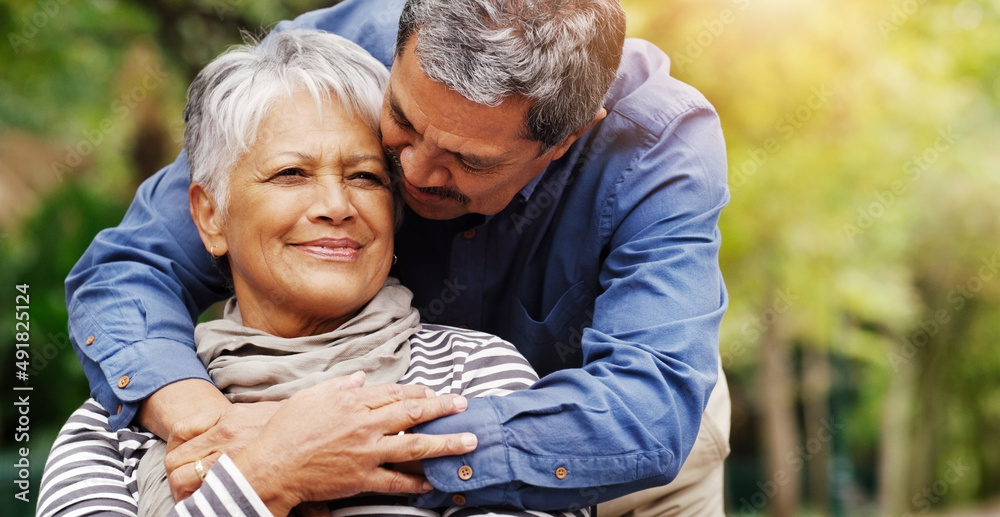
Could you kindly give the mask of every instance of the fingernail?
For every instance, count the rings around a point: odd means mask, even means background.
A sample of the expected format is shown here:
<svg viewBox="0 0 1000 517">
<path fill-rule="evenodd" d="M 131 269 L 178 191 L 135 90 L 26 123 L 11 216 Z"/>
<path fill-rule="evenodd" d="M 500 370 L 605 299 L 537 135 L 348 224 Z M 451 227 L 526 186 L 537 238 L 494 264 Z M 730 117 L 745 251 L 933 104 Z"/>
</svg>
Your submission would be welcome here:
<svg viewBox="0 0 1000 517">
<path fill-rule="evenodd" d="M 432 490 L 433 490 L 433 486 L 427 481 L 424 481 L 421 488 L 423 492 L 428 492 Z"/>
<path fill-rule="evenodd" d="M 454 407 L 459 410 L 464 410 L 468 407 L 468 402 L 466 398 L 462 396 L 456 396 L 453 400 Z"/>
<path fill-rule="evenodd" d="M 464 447 L 469 448 L 473 448 L 477 446 L 478 441 L 477 437 L 473 434 L 463 434 L 461 437 L 461 442 Z"/>
</svg>

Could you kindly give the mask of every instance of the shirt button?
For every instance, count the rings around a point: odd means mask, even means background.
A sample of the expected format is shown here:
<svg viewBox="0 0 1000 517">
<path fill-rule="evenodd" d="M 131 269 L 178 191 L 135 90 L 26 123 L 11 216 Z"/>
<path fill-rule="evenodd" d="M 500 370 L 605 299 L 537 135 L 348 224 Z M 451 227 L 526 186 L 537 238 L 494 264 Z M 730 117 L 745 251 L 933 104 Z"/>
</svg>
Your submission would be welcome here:
<svg viewBox="0 0 1000 517">
<path fill-rule="evenodd" d="M 461 480 L 465 481 L 471 479 L 473 475 L 473 469 L 469 466 L 465 465 L 460 467 L 458 471 L 458 475 Z"/>
<path fill-rule="evenodd" d="M 560 480 L 562 480 L 566 478 L 568 474 L 568 470 L 563 467 L 558 467 L 555 471 L 555 476 Z"/>
<path fill-rule="evenodd" d="M 462 494 L 454 494 L 452 497 L 452 501 L 455 505 L 460 506 L 461 506 L 465 505 L 467 501 L 466 497 Z"/>
<path fill-rule="evenodd" d="M 119 388 L 124 388 L 128 386 L 130 382 L 130 378 L 126 375 L 119 378 L 117 384 Z"/>
<path fill-rule="evenodd" d="M 91 335 L 86 339 L 85 343 L 88 347 L 89 346 L 93 344 L 95 340 L 95 336 L 93 335 Z"/>
<path fill-rule="evenodd" d="M 467 231 L 463 232 L 463 237 L 468 240 L 474 239 L 473 238 L 477 235 L 477 231 L 474 227 L 473 229 L 465 230 Z"/>
</svg>

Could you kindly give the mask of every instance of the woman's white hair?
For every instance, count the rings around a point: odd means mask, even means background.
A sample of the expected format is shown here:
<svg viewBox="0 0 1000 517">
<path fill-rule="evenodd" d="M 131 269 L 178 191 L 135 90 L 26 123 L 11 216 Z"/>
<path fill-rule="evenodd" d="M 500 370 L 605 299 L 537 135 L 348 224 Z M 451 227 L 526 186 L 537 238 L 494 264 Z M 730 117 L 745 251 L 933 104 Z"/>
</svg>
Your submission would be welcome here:
<svg viewBox="0 0 1000 517">
<path fill-rule="evenodd" d="M 384 90 L 388 80 L 388 72 L 383 65 L 355 43 L 334 34 L 313 30 L 297 30 L 274 32 L 257 45 L 253 42 L 233 47 L 206 66 L 198 75 L 189 89 L 184 114 L 186 124 L 185 141 L 191 180 L 204 186 L 214 198 L 217 208 L 225 215 L 229 196 L 229 172 L 254 143 L 261 123 L 277 102 L 291 97 L 297 92 L 308 91 L 316 101 L 318 110 L 326 102 L 339 102 L 349 113 L 357 116 L 377 134 Z"/>
</svg>

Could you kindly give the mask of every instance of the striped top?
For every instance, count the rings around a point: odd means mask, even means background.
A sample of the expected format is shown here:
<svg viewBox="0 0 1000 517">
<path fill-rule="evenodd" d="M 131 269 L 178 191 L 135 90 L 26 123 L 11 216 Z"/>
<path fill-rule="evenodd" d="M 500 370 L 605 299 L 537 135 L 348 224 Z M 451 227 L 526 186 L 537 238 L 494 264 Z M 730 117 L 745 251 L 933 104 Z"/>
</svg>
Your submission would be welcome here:
<svg viewBox="0 0 1000 517">
<path fill-rule="evenodd" d="M 56 438 L 44 469 L 37 508 L 37 516 L 73 516 L 97 513 L 137 516 L 137 465 L 146 450 L 157 438 L 149 432 L 132 427 L 113 432 L 108 422 L 108 413 L 91 398 L 73 413 Z M 537 375 L 525 359 L 511 344 L 492 335 L 470 330 L 426 324 L 410 339 L 411 362 L 400 384 L 416 384 L 428 387 L 439 395 L 458 394 L 470 398 L 502 395 L 528 387 L 537 380 Z M 269 512 L 229 458 L 224 455 L 212 468 L 200 489 L 175 507 L 171 515 L 269 516 Z M 375 498 L 368 496 L 329 503 L 332 516 L 370 516 L 383 515 L 464 517 L 476 515 L 589 517 L 589 510 L 549 513 L 491 508 L 454 508 L 429 510 L 408 506 L 406 497 L 390 496 Z"/>
</svg>

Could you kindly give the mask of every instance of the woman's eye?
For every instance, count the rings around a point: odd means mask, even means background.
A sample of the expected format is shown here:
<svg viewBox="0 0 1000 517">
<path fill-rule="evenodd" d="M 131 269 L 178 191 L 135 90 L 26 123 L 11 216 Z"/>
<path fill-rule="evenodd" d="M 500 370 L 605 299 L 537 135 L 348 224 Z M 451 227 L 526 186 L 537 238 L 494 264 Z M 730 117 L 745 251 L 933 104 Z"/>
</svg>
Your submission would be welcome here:
<svg viewBox="0 0 1000 517">
<path fill-rule="evenodd" d="M 363 171 L 364 172 L 359 172 L 352 175 L 351 179 L 367 184 L 382 186 L 387 186 L 387 180 L 383 176 L 376 173 Z"/>
<path fill-rule="evenodd" d="M 272 179 L 276 179 L 294 177 L 304 176 L 304 171 L 299 168 L 287 168 L 281 170 L 272 176 Z"/>
</svg>

